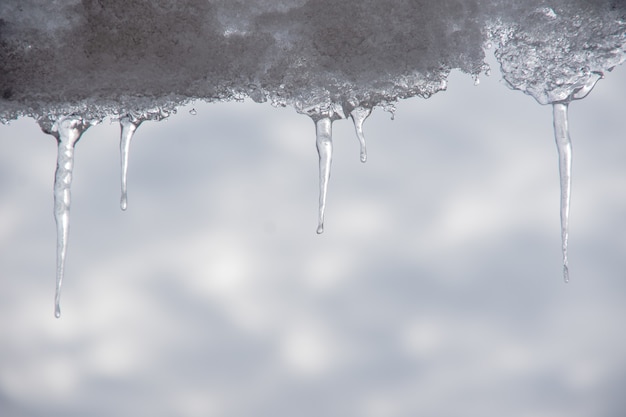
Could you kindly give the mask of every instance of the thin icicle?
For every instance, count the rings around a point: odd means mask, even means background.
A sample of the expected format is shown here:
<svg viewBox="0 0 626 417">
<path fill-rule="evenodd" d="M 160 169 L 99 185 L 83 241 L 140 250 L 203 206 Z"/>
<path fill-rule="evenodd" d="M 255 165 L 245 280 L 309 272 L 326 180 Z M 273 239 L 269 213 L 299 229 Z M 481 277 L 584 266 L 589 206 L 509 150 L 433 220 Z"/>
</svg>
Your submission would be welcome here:
<svg viewBox="0 0 626 417">
<path fill-rule="evenodd" d="M 316 121 L 316 142 L 319 159 L 319 175 L 320 187 L 318 224 L 317 233 L 320 234 L 324 232 L 324 213 L 326 204 L 326 200 L 332 160 L 332 122 L 330 118 L 324 117 Z"/>
<path fill-rule="evenodd" d="M 353 121 L 355 128 L 356 134 L 360 144 L 360 159 L 364 164 L 367 160 L 367 154 L 365 138 L 363 132 L 363 124 L 366 118 L 371 114 L 371 108 L 355 107 L 350 114 Z"/>
<path fill-rule="evenodd" d="M 133 137 L 136 130 L 142 122 L 142 120 L 133 118 L 130 116 L 126 116 L 120 119 L 121 133 L 120 143 L 121 163 L 121 200 L 120 205 L 122 210 L 127 210 L 127 177 L 130 145 Z"/>
<path fill-rule="evenodd" d="M 569 282 L 568 257 L 569 218 L 571 191 L 571 176 L 572 148 L 568 125 L 568 102 L 553 103 L 553 117 L 555 136 L 559 157 L 559 162 L 561 199 L 560 208 L 563 263 L 563 274 L 565 282 Z"/>
<path fill-rule="evenodd" d="M 69 217 L 71 201 L 71 189 L 74 161 L 74 147 L 90 124 L 79 117 L 71 116 L 60 118 L 46 133 L 52 134 L 57 139 L 58 145 L 57 165 L 55 174 L 54 193 L 54 214 L 57 227 L 57 263 L 55 305 L 55 317 L 59 318 L 61 314 L 60 305 L 61 288 L 63 279 L 69 231 Z"/>
</svg>

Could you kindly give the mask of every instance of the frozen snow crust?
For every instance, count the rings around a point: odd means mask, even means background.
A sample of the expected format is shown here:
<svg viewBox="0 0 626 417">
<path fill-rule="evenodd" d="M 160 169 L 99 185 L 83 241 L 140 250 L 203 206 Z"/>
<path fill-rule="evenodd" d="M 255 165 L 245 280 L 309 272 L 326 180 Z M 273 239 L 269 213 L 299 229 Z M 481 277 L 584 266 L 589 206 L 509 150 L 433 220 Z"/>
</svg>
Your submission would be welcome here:
<svg viewBox="0 0 626 417">
<path fill-rule="evenodd" d="M 47 0 L 1 0 L 0 5 L 0 121 L 5 122 L 23 115 L 53 121 L 63 116 L 76 115 L 88 120 L 129 116 L 142 120 L 163 118 L 179 105 L 191 100 L 222 101 L 249 97 L 258 103 L 268 101 L 278 106 L 288 105 L 315 118 L 345 118 L 355 107 L 370 108 L 414 96 L 427 97 L 446 88 L 446 77 L 452 69 L 459 69 L 475 77 L 488 70 L 484 62 L 484 48 L 493 43 L 504 77 L 511 87 L 532 95 L 542 104 L 566 101 L 584 96 L 604 73 L 624 61 L 626 44 L 626 1 L 622 0 L 491 0 L 340 0 Z"/>
</svg>

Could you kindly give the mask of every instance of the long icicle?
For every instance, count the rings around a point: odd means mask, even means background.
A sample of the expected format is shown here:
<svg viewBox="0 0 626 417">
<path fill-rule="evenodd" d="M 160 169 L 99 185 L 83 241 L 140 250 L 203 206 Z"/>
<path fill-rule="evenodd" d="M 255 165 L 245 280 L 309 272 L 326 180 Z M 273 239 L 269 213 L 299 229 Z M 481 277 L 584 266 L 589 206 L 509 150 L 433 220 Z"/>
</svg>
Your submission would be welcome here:
<svg viewBox="0 0 626 417">
<path fill-rule="evenodd" d="M 355 107 L 350 114 L 353 121 L 355 128 L 356 134 L 360 144 L 360 159 L 364 164 L 367 160 L 367 154 L 365 138 L 363 132 L 363 124 L 366 118 L 370 115 L 372 110 L 369 108 L 359 107 Z"/>
<path fill-rule="evenodd" d="M 136 130 L 142 122 L 142 120 L 134 119 L 130 116 L 126 116 L 120 119 L 121 132 L 120 141 L 121 167 L 121 195 L 120 206 L 122 210 L 126 210 L 128 205 L 127 188 L 127 178 L 130 146 L 132 139 Z"/>
<path fill-rule="evenodd" d="M 55 317 L 59 318 L 61 314 L 60 305 L 61 287 L 63 281 L 69 231 L 71 196 L 71 187 L 74 163 L 74 147 L 90 124 L 77 117 L 61 117 L 54 125 L 50 133 L 56 137 L 58 144 L 57 166 L 55 174 L 54 193 L 54 214 L 57 227 L 57 263 L 55 305 Z"/>
<path fill-rule="evenodd" d="M 572 148 L 568 124 L 568 102 L 553 103 L 553 117 L 555 136 L 559 158 L 560 184 L 560 206 L 561 228 L 563 263 L 563 274 L 565 283 L 569 282 L 568 256 L 569 218 L 571 191 L 571 182 Z"/>
<path fill-rule="evenodd" d="M 324 232 L 324 216 L 328 186 L 332 160 L 332 122 L 330 118 L 324 117 L 316 121 L 316 144 L 319 157 L 319 174 L 320 190 L 319 203 L 318 224 L 317 233 L 320 234 Z"/>
</svg>

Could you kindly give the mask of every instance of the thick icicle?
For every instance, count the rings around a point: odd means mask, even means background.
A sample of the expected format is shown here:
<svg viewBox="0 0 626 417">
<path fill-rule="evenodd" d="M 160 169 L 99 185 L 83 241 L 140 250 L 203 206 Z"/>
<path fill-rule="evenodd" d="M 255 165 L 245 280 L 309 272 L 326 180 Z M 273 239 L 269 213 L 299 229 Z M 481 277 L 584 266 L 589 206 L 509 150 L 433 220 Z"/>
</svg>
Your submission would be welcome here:
<svg viewBox="0 0 626 417">
<path fill-rule="evenodd" d="M 130 145 L 133 137 L 136 130 L 143 121 L 140 119 L 133 118 L 130 116 L 126 116 L 120 119 L 121 133 L 120 145 L 121 161 L 121 200 L 120 205 L 122 210 L 127 210 L 127 178 L 129 154 Z"/>
<path fill-rule="evenodd" d="M 59 318 L 61 314 L 60 309 L 60 302 L 61 288 L 63 279 L 69 231 L 69 216 L 71 200 L 71 188 L 74 160 L 74 147 L 84 132 L 91 124 L 79 117 L 70 116 L 61 118 L 54 123 L 50 130 L 44 129 L 44 131 L 56 137 L 58 144 L 58 152 L 54 186 L 54 214 L 57 227 L 57 263 L 55 305 L 55 317 Z"/>
<path fill-rule="evenodd" d="M 324 227 L 324 215 L 328 185 L 332 160 L 332 122 L 330 118 L 324 117 L 315 121 L 316 127 L 316 142 L 319 159 L 319 174 L 320 188 L 318 223 L 317 234 L 323 233 Z"/>
<path fill-rule="evenodd" d="M 571 175 L 572 149 L 571 140 L 569 134 L 567 110 L 568 112 L 568 102 L 553 103 L 553 117 L 555 136 L 559 157 L 560 185 L 560 205 L 561 227 L 563 262 L 563 274 L 565 282 L 569 282 L 568 257 L 567 253 L 568 247 L 570 201 L 571 195 Z"/>
<path fill-rule="evenodd" d="M 363 124 L 366 118 L 371 114 L 371 108 L 356 107 L 351 111 L 350 115 L 353 121 L 355 128 L 356 134 L 360 144 L 360 159 L 364 164 L 367 160 L 367 153 L 365 139 L 363 132 Z"/>
</svg>

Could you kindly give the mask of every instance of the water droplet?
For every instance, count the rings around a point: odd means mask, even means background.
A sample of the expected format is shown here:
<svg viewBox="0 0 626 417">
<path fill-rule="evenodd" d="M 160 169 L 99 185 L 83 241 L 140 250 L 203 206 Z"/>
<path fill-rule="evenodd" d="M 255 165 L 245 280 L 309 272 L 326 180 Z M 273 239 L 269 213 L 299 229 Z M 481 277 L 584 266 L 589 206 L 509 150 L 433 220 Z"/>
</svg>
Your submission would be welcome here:
<svg viewBox="0 0 626 417">
<path fill-rule="evenodd" d="M 197 112 L 195 108 L 191 108 L 193 109 L 189 110 L 189 114 L 193 116 L 197 115 Z"/>
<path fill-rule="evenodd" d="M 568 256 L 567 252 L 568 248 L 569 228 L 569 217 L 571 193 L 571 178 L 572 148 L 568 124 L 568 102 L 553 103 L 553 117 L 555 136 L 559 158 L 560 184 L 560 207 L 561 227 L 563 266 L 563 274 L 565 282 L 569 282 Z"/>
<path fill-rule="evenodd" d="M 66 257 L 69 232 L 69 219 L 71 200 L 71 189 L 74 161 L 74 147 L 86 130 L 92 123 L 75 116 L 59 118 L 49 129 L 47 125 L 42 124 L 43 131 L 52 135 L 57 139 L 58 145 L 57 163 L 54 186 L 54 214 L 57 227 L 57 263 L 55 305 L 55 317 L 59 318 L 61 314 L 60 307 L 60 298 Z"/>
<path fill-rule="evenodd" d="M 360 144 L 360 159 L 364 164 L 367 160 L 367 154 L 365 138 L 363 132 L 363 124 L 365 120 L 371 113 L 371 108 L 356 107 L 351 111 L 350 115 L 353 121 L 355 128 L 356 134 Z"/>
<path fill-rule="evenodd" d="M 121 129 L 120 142 L 121 166 L 121 196 L 120 205 L 122 210 L 126 210 L 128 205 L 127 198 L 127 179 L 130 145 L 133 137 L 136 130 L 143 120 L 139 119 L 135 119 L 130 116 L 126 116 L 120 119 L 120 125 Z"/>
<path fill-rule="evenodd" d="M 332 122 L 330 118 L 325 117 L 316 121 L 316 143 L 319 159 L 319 172 L 320 192 L 319 201 L 318 224 L 317 233 L 320 234 L 324 232 L 324 216 L 328 186 L 332 160 Z"/>
</svg>

